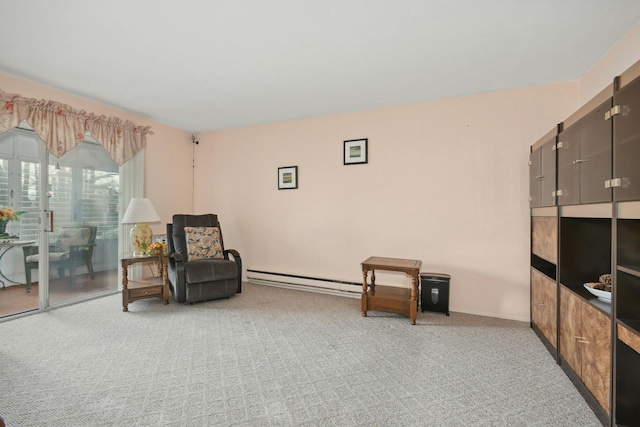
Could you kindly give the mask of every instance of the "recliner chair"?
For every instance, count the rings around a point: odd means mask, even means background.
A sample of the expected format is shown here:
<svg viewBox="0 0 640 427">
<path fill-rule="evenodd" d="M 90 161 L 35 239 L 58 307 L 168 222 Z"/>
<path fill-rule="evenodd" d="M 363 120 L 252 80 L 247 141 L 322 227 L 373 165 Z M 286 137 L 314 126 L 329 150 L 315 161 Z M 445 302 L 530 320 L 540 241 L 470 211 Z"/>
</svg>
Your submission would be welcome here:
<svg viewBox="0 0 640 427">
<path fill-rule="evenodd" d="M 242 265 L 240 254 L 235 250 L 224 248 L 220 225 L 216 214 L 193 215 L 177 214 L 172 217 L 173 223 L 167 225 L 167 248 L 169 256 L 168 272 L 170 288 L 175 300 L 180 303 L 192 303 L 217 299 L 228 298 L 241 291 Z"/>
</svg>

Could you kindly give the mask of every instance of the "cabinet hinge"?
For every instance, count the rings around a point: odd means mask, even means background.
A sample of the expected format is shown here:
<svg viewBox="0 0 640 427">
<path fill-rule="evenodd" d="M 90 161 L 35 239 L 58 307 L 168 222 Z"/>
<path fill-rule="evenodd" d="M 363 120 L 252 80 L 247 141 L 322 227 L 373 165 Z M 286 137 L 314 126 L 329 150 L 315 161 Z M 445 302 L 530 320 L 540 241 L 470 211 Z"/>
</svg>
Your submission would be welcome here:
<svg viewBox="0 0 640 427">
<path fill-rule="evenodd" d="M 606 188 L 628 188 L 630 185 L 630 179 L 625 177 L 621 178 L 615 178 L 608 180 L 604 181 L 605 187 Z"/>
<path fill-rule="evenodd" d="M 529 196 L 528 200 L 530 203 L 533 199 L 532 196 Z"/>
<path fill-rule="evenodd" d="M 532 165 L 532 161 L 530 159 L 528 162 L 528 166 L 531 166 Z"/>
<path fill-rule="evenodd" d="M 563 195 L 563 190 L 557 190 L 552 192 L 552 197 L 558 197 Z"/>
<path fill-rule="evenodd" d="M 555 151 L 561 148 L 563 148 L 563 142 L 558 142 L 558 143 L 553 145 L 552 147 L 552 151 Z"/>
<path fill-rule="evenodd" d="M 620 114 L 621 110 L 621 106 L 617 105 L 612 108 L 609 111 L 605 112 L 605 120 L 609 120 L 610 119 L 614 116 Z"/>
</svg>

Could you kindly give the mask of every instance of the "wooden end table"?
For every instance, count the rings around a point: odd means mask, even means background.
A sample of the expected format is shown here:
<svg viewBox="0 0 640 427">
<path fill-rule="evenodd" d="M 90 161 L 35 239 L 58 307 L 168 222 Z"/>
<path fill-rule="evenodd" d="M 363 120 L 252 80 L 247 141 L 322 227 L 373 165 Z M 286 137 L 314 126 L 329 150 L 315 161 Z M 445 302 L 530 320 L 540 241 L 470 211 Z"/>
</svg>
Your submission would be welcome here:
<svg viewBox="0 0 640 427">
<path fill-rule="evenodd" d="M 169 303 L 169 289 L 167 268 L 168 258 L 165 254 L 155 256 L 126 256 L 121 259 L 122 271 L 122 295 L 123 311 L 127 312 L 129 303 L 137 300 L 157 297 L 162 298 L 165 305 Z M 132 281 L 128 281 L 128 267 L 137 263 L 155 262 L 159 265 L 160 277 L 155 277 Z"/>
<path fill-rule="evenodd" d="M 396 258 L 376 257 L 370 257 L 361 263 L 363 274 L 362 307 L 362 316 L 366 318 L 368 310 L 373 310 L 389 312 L 400 314 L 409 318 L 411 325 L 416 325 L 418 287 L 419 274 L 422 262 L 418 260 Z M 375 270 L 380 270 L 404 272 L 411 277 L 412 283 L 411 289 L 398 287 L 375 285 Z M 368 284 L 368 272 L 371 271 L 371 285 Z"/>
</svg>

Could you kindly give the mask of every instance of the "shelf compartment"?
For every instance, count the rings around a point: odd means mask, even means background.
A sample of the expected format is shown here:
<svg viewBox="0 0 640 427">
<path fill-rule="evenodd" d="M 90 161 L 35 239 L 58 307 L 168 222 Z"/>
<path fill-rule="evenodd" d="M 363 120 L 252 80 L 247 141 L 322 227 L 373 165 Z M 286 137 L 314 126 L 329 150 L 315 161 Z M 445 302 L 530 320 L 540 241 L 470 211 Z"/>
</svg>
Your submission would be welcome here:
<svg viewBox="0 0 640 427">
<path fill-rule="evenodd" d="M 638 396 L 640 396 L 640 354 L 624 342 L 619 339 L 616 342 L 616 403 L 614 421 L 615 425 L 636 425 L 640 417 L 640 407 L 638 404 Z"/>
<path fill-rule="evenodd" d="M 634 265 L 635 266 L 627 265 L 617 265 L 617 270 L 633 276 L 640 277 L 640 266 Z"/>
<path fill-rule="evenodd" d="M 611 272 L 612 220 L 608 218 L 590 218 L 562 217 L 560 223 L 560 242 L 559 281 L 568 286 L 577 286 L 581 288 L 584 283 L 598 281 L 600 276 Z M 578 294 L 588 293 L 584 288 Z"/>
<path fill-rule="evenodd" d="M 618 318 L 635 325 L 635 330 L 640 331 L 637 328 L 640 321 L 640 310 L 637 309 L 640 307 L 640 276 L 634 269 L 630 275 L 624 268 L 618 267 L 615 290 L 616 294 L 617 314 Z"/>
<path fill-rule="evenodd" d="M 410 317 L 411 304 L 415 304 L 417 308 L 417 296 L 415 301 L 410 301 L 411 289 L 391 286 L 378 285 L 377 284 L 373 286 L 369 285 L 367 296 L 366 309 L 374 311 L 382 311 L 395 313 Z"/>
<path fill-rule="evenodd" d="M 636 266 L 639 272 L 640 270 L 640 237 L 640 220 L 636 219 L 618 219 L 617 224 L 617 264 L 627 266 Z"/>
<path fill-rule="evenodd" d="M 556 277 L 557 273 L 556 265 L 532 253 L 531 258 L 531 266 L 551 279 L 551 280 L 556 281 Z"/>
</svg>

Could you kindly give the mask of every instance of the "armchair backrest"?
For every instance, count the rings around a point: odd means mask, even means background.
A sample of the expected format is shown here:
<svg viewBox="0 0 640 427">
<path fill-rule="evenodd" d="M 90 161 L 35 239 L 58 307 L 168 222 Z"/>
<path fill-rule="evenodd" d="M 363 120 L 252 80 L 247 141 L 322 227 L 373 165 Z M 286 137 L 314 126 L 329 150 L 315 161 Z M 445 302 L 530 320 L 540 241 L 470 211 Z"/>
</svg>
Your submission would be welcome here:
<svg viewBox="0 0 640 427">
<path fill-rule="evenodd" d="M 61 252 L 68 252 L 72 246 L 79 245 L 94 245 L 95 243 L 97 231 L 97 227 L 93 226 L 79 226 L 77 227 L 64 227 L 57 233 L 54 251 Z M 87 248 L 89 251 L 93 252 L 92 248 Z"/>
<path fill-rule="evenodd" d="M 178 253 L 182 255 L 185 260 L 188 259 L 188 255 L 186 237 L 184 227 L 221 227 L 215 214 L 192 215 L 182 214 L 177 214 L 172 217 L 173 224 L 167 224 L 167 240 L 169 253 Z M 220 232 L 220 242 L 224 251 L 224 248 L 221 229 Z"/>
</svg>

